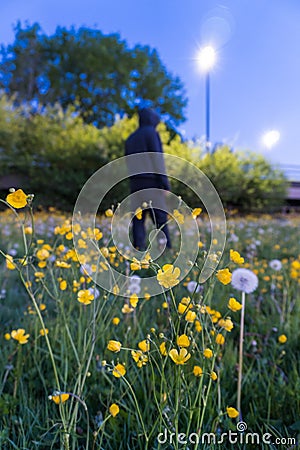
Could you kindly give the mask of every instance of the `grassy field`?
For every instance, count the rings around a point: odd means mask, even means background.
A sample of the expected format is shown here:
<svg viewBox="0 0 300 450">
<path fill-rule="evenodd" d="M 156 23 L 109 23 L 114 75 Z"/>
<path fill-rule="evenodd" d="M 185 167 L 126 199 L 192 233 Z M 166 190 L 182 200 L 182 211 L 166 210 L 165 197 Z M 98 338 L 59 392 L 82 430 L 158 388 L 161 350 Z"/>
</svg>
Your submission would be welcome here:
<svg viewBox="0 0 300 450">
<path fill-rule="evenodd" d="M 83 271 L 73 246 L 72 233 L 81 233 L 82 249 L 89 238 L 80 229 L 71 230 L 71 216 L 52 210 L 47 213 L 35 213 L 32 223 L 29 208 L 16 213 L 8 207 L 0 216 L 0 319 L 1 323 L 0 449 L 106 449 L 232 449 L 268 449 L 299 448 L 300 420 L 300 247 L 300 218 L 295 216 L 253 216 L 241 217 L 228 214 L 226 247 L 216 272 L 202 285 L 197 285 L 198 275 L 210 243 L 209 229 L 205 216 L 197 218 L 201 234 L 198 259 L 185 279 L 176 285 L 176 267 L 171 273 L 150 261 L 133 265 L 110 244 L 110 217 L 99 217 L 97 230 L 92 233 L 108 263 L 100 267 L 89 264 L 90 274 Z M 109 292 L 94 284 L 91 274 L 97 270 L 106 271 L 110 265 L 131 277 L 130 298 L 118 297 L 118 289 Z M 139 277 L 145 277 L 149 272 L 157 276 L 157 282 L 168 283 L 173 287 L 162 295 L 139 297 Z M 253 286 L 253 292 L 247 293 L 233 287 L 231 273 L 240 268 L 247 269 L 258 277 L 258 286 Z M 244 317 L 243 348 L 242 353 L 240 332 L 242 313 Z M 241 382 L 241 406 L 238 412 L 238 389 L 239 377 Z M 169 254 L 162 263 L 172 263 L 176 255 Z M 245 307 L 240 309 L 244 297 Z"/>
</svg>

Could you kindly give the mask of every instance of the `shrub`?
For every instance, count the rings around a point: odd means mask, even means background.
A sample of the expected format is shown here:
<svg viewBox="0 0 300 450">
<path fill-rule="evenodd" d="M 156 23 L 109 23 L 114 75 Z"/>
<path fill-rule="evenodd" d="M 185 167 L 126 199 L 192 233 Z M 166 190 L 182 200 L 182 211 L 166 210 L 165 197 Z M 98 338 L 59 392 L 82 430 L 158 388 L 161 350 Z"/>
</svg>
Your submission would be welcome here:
<svg viewBox="0 0 300 450">
<path fill-rule="evenodd" d="M 126 138 L 137 128 L 137 117 L 125 118 L 116 121 L 113 126 L 99 129 L 92 125 L 86 125 L 71 107 L 65 111 L 58 105 L 46 108 L 36 107 L 36 114 L 28 114 L 25 107 L 13 107 L 11 102 L 4 95 L 0 99 L 0 125 L 2 176 L 16 173 L 26 178 L 26 185 L 11 187 L 23 187 L 29 192 L 34 192 L 37 198 L 37 204 L 72 210 L 80 190 L 91 175 L 102 166 L 111 161 L 124 155 L 124 145 Z M 201 148 L 195 147 L 170 131 L 165 124 L 161 123 L 158 128 L 165 152 L 182 158 L 191 162 L 203 171 L 214 185 L 220 196 L 224 206 L 237 208 L 243 211 L 254 211 L 279 209 L 283 203 L 286 183 L 283 174 L 272 166 L 263 156 L 252 153 L 233 152 L 226 146 L 219 148 L 212 154 L 204 154 Z M 186 168 L 186 163 L 181 166 L 180 160 L 175 164 L 166 167 L 171 180 L 172 191 L 183 198 L 185 202 L 191 206 L 197 206 L 198 201 L 192 191 L 176 179 Z M 122 182 L 108 193 L 102 206 L 106 208 L 121 201 L 128 193 L 128 183 Z M 185 171 L 184 178 L 188 179 Z"/>
</svg>

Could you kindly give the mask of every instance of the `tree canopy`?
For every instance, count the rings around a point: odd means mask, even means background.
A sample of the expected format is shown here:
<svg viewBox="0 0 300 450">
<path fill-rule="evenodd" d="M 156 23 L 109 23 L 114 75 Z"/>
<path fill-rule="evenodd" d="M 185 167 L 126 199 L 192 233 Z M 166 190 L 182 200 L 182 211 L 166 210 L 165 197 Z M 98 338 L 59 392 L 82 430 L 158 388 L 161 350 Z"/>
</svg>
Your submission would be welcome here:
<svg viewBox="0 0 300 450">
<path fill-rule="evenodd" d="M 38 23 L 23 26 L 19 22 L 15 28 L 15 40 L 11 45 L 1 47 L 0 74 L 0 89 L 10 96 L 14 96 L 14 102 L 19 105 L 26 103 L 33 109 L 37 105 L 53 105 L 58 102 L 64 109 L 71 105 L 75 105 L 76 111 L 86 123 L 92 123 L 99 127 L 113 125 L 116 115 L 132 115 L 138 106 L 144 102 L 147 106 L 152 106 L 158 109 L 170 127 L 174 128 L 185 120 L 184 109 L 187 103 L 183 84 L 179 78 L 171 74 L 162 62 L 156 50 L 148 46 L 136 45 L 132 48 L 117 34 L 104 35 L 100 30 L 82 27 L 78 29 L 72 28 L 58 27 L 53 35 L 46 35 Z"/>
</svg>

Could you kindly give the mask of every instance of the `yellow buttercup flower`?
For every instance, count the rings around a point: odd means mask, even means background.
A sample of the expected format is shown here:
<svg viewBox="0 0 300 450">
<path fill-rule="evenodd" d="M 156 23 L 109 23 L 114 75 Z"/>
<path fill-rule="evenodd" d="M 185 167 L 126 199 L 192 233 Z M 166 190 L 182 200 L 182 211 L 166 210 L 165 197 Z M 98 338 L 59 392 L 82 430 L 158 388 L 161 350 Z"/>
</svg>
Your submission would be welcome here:
<svg viewBox="0 0 300 450">
<path fill-rule="evenodd" d="M 177 337 L 177 345 L 180 347 L 189 347 L 190 345 L 190 340 L 186 334 L 183 334 Z"/>
<path fill-rule="evenodd" d="M 190 297 L 183 297 L 180 302 L 178 306 L 178 313 L 180 314 L 184 314 L 189 309 L 193 308 L 193 306 Z"/>
<path fill-rule="evenodd" d="M 225 339 L 223 335 L 219 333 L 218 335 L 217 333 L 216 340 L 215 339 L 216 343 L 220 345 L 224 345 L 225 341 Z"/>
<path fill-rule="evenodd" d="M 125 375 L 126 371 L 125 366 L 120 363 L 118 363 L 114 368 L 112 373 L 116 378 L 120 378 Z"/>
<path fill-rule="evenodd" d="M 107 209 L 105 212 L 105 216 L 108 217 L 113 217 L 113 213 L 114 214 L 112 209 Z"/>
<path fill-rule="evenodd" d="M 142 207 L 141 209 L 140 207 L 136 209 L 135 213 L 135 217 L 139 220 L 143 219 L 142 218 Z"/>
<path fill-rule="evenodd" d="M 300 262 L 299 260 L 295 260 L 291 263 L 291 267 L 296 270 L 300 270 Z"/>
<path fill-rule="evenodd" d="M 36 254 L 37 258 L 41 261 L 43 261 L 49 258 L 50 254 L 48 250 L 44 248 L 40 249 L 39 249 Z"/>
<path fill-rule="evenodd" d="M 119 415 L 119 412 L 120 410 L 118 405 L 114 403 L 109 407 L 109 411 L 110 413 L 114 418 L 118 413 Z"/>
<path fill-rule="evenodd" d="M 226 411 L 228 416 L 231 418 L 235 418 L 239 416 L 239 412 L 233 407 L 226 407 Z"/>
<path fill-rule="evenodd" d="M 115 316 L 112 320 L 113 325 L 117 325 L 116 326 L 120 323 L 120 318 L 116 317 Z"/>
<path fill-rule="evenodd" d="M 210 359 L 213 355 L 213 353 L 211 349 L 207 348 L 206 348 L 203 352 L 204 357 Z"/>
<path fill-rule="evenodd" d="M 144 269 L 148 269 L 150 265 L 151 260 L 151 256 L 148 251 L 141 261 L 141 267 Z"/>
<path fill-rule="evenodd" d="M 184 222 L 184 215 L 181 213 L 176 209 L 173 211 L 173 215 L 175 219 L 176 219 L 179 224 L 183 224 Z"/>
<path fill-rule="evenodd" d="M 29 334 L 25 334 L 25 329 L 19 329 L 17 330 L 13 330 L 11 333 L 11 337 L 16 340 L 21 344 L 26 344 L 30 335 Z"/>
<path fill-rule="evenodd" d="M 141 352 L 148 352 L 150 349 L 150 343 L 146 340 L 144 340 L 138 343 L 138 345 L 139 349 L 143 351 Z"/>
<path fill-rule="evenodd" d="M 130 268 L 132 271 L 136 271 L 141 269 L 141 263 L 134 257 L 133 256 L 133 260 L 130 264 Z"/>
<path fill-rule="evenodd" d="M 183 365 L 188 361 L 191 356 L 191 354 L 185 349 L 187 348 L 181 348 L 179 354 L 178 351 L 175 349 L 170 350 L 169 355 L 170 357 L 176 365 Z"/>
<path fill-rule="evenodd" d="M 278 342 L 282 344 L 284 344 L 287 340 L 287 336 L 284 334 L 280 335 L 278 338 Z"/>
<path fill-rule="evenodd" d="M 202 330 L 202 326 L 199 320 L 197 320 L 193 323 L 195 323 L 195 328 L 197 332 L 201 332 Z"/>
<path fill-rule="evenodd" d="M 6 266 L 8 270 L 14 270 L 16 269 L 16 265 L 13 262 L 13 257 L 10 255 L 9 254 L 5 255 L 6 257 Z"/>
<path fill-rule="evenodd" d="M 67 393 L 60 393 L 62 394 L 53 395 L 49 396 L 49 399 L 53 401 L 56 404 L 64 403 L 65 402 L 69 399 L 70 395 Z"/>
<path fill-rule="evenodd" d="M 214 312 L 211 317 L 213 323 L 217 323 L 220 317 L 221 317 L 221 313 L 218 311 L 214 311 Z"/>
<path fill-rule="evenodd" d="M 67 286 L 67 281 L 65 280 L 61 280 L 59 286 L 61 291 L 62 289 L 62 291 L 66 290 Z"/>
<path fill-rule="evenodd" d="M 178 277 L 179 279 L 180 273 L 180 269 L 176 267 L 175 267 L 171 264 L 166 264 L 161 268 L 163 269 L 159 269 L 157 276 L 158 283 L 164 287 L 167 288 L 171 288 L 178 284 L 179 282 Z"/>
<path fill-rule="evenodd" d="M 119 287 L 120 286 L 117 285 L 113 286 L 113 293 L 114 295 L 118 295 L 120 291 Z"/>
<path fill-rule="evenodd" d="M 94 295 L 87 289 L 83 290 L 78 291 L 77 298 L 78 301 L 83 304 L 88 305 L 94 300 Z"/>
<path fill-rule="evenodd" d="M 101 238 L 102 240 L 103 234 L 98 228 L 94 228 L 93 235 L 92 237 L 90 235 L 90 238 L 92 238 L 94 237 L 98 242 Z"/>
<path fill-rule="evenodd" d="M 123 314 L 128 314 L 134 311 L 134 308 L 132 308 L 126 303 L 125 303 L 121 310 Z"/>
<path fill-rule="evenodd" d="M 225 319 L 220 319 L 218 323 L 220 327 L 224 328 L 227 332 L 231 332 L 234 326 L 233 323 L 229 317 Z"/>
<path fill-rule="evenodd" d="M 41 268 L 41 269 L 46 267 L 47 265 L 47 261 L 39 261 L 38 263 L 38 267 Z"/>
<path fill-rule="evenodd" d="M 39 332 L 41 336 L 46 336 L 44 335 L 49 333 L 49 331 L 46 327 L 44 331 L 44 329 L 40 329 L 40 332 Z"/>
<path fill-rule="evenodd" d="M 194 366 L 193 370 L 193 374 L 197 377 L 199 377 L 203 375 L 203 371 L 201 367 L 199 366 Z"/>
<path fill-rule="evenodd" d="M 132 357 L 136 363 L 138 368 L 140 368 L 148 362 L 148 358 L 141 350 L 137 350 L 137 351 L 132 350 L 131 353 Z"/>
<path fill-rule="evenodd" d="M 193 323 L 195 321 L 196 317 L 196 313 L 193 311 L 188 311 L 185 317 L 185 320 L 189 323 Z"/>
<path fill-rule="evenodd" d="M 120 351 L 122 346 L 121 342 L 115 340 L 111 340 L 108 342 L 107 349 L 109 350 L 116 353 Z"/>
<path fill-rule="evenodd" d="M 223 284 L 226 285 L 230 283 L 232 278 L 232 275 L 228 268 L 223 269 L 219 270 L 218 269 L 217 276 L 218 280 Z"/>
<path fill-rule="evenodd" d="M 202 208 L 195 208 L 194 210 L 193 208 L 192 215 L 194 219 L 196 219 L 198 215 L 199 216 L 201 214 L 202 210 Z"/>
<path fill-rule="evenodd" d="M 244 262 L 244 258 L 238 253 L 240 252 L 235 251 L 232 249 L 230 249 L 230 260 L 237 264 L 243 264 Z"/>
<path fill-rule="evenodd" d="M 100 250 L 101 254 L 106 258 L 110 257 L 109 256 L 109 251 L 107 247 L 101 247 Z"/>
<path fill-rule="evenodd" d="M 130 304 L 134 309 L 137 306 L 139 299 L 136 293 L 135 293 L 131 295 L 129 299 Z"/>
<path fill-rule="evenodd" d="M 212 371 L 210 375 L 211 379 L 214 381 L 216 381 L 218 377 L 216 373 L 217 372 Z"/>
<path fill-rule="evenodd" d="M 43 272 L 37 271 L 39 272 L 35 272 L 34 274 L 36 278 L 36 281 L 38 281 L 45 277 L 45 274 Z"/>
<path fill-rule="evenodd" d="M 27 204 L 27 200 L 28 196 L 24 193 L 22 189 L 19 189 L 7 195 L 6 200 L 9 205 L 17 209 L 19 209 L 25 207 Z"/>
<path fill-rule="evenodd" d="M 162 342 L 159 347 L 160 352 L 162 355 L 163 356 L 167 356 L 166 343 L 167 342 Z"/>
<path fill-rule="evenodd" d="M 66 269 L 71 267 L 71 264 L 68 263 L 64 261 L 60 261 L 58 259 L 55 263 L 56 266 L 60 268 L 66 268 Z"/>
<path fill-rule="evenodd" d="M 228 308 L 234 312 L 239 311 L 241 308 L 242 310 L 242 304 L 237 301 L 234 297 L 231 297 L 228 302 Z"/>
</svg>

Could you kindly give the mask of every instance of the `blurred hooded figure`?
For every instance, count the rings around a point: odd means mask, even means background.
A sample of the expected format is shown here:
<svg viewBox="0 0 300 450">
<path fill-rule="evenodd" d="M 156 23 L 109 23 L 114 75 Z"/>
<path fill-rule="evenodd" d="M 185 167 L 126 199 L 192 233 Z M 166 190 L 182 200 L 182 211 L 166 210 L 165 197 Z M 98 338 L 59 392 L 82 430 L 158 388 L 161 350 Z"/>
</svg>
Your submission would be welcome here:
<svg viewBox="0 0 300 450">
<path fill-rule="evenodd" d="M 144 108 L 139 110 L 139 127 L 135 132 L 130 135 L 125 144 L 125 156 L 136 155 L 134 158 L 127 158 L 127 164 L 130 182 L 130 190 L 132 195 L 132 206 L 134 210 L 142 206 L 145 201 L 148 205 L 151 201 L 152 208 L 143 209 L 141 220 L 134 215 L 132 228 L 133 234 L 133 243 L 134 247 L 140 250 L 146 250 L 146 244 L 145 219 L 148 212 L 156 227 L 161 229 L 165 235 L 167 248 L 171 248 L 171 243 L 167 223 L 167 216 L 165 198 L 161 191 L 156 191 L 156 189 L 170 190 L 170 185 L 166 174 L 162 146 L 160 138 L 156 128 L 160 121 L 160 117 L 156 112 L 149 108 Z"/>
</svg>

